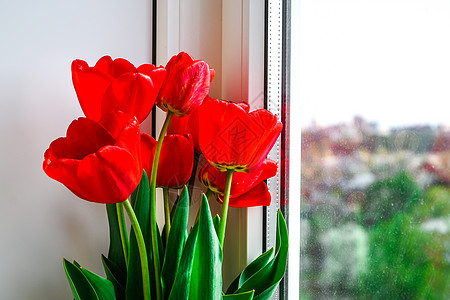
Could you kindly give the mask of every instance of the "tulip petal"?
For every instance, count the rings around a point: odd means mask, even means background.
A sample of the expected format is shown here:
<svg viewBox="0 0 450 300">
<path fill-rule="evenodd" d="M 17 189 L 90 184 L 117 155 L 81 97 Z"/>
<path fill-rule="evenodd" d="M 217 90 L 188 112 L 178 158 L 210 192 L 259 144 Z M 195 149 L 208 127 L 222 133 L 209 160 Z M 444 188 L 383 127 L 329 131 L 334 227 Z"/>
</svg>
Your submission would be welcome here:
<svg viewBox="0 0 450 300">
<path fill-rule="evenodd" d="M 274 144 L 282 129 L 282 125 L 273 114 L 266 110 L 260 110 L 250 113 L 247 112 L 248 106 L 244 104 L 237 104 L 221 100 L 214 99 L 200 107 L 200 123 L 199 144 L 203 154 L 208 161 L 216 167 L 223 171 L 227 169 L 233 169 L 239 172 L 251 172 L 258 168 Z"/>
<path fill-rule="evenodd" d="M 106 146 L 96 153 L 86 156 L 81 162 L 78 169 L 77 175 L 79 186 L 83 192 L 86 200 L 94 202 L 105 203 L 114 203 L 123 202 L 133 191 L 137 187 L 143 172 L 129 167 L 135 165 L 135 160 L 129 152 L 120 148 L 112 146 Z"/>
<path fill-rule="evenodd" d="M 137 70 L 138 72 L 148 76 L 151 78 L 154 85 L 155 90 L 157 95 L 166 77 L 167 72 L 165 68 L 161 66 L 157 67 L 151 64 L 144 64 L 140 66 L 139 66 Z"/>
<path fill-rule="evenodd" d="M 134 65 L 125 59 L 121 58 L 120 58 L 113 60 L 111 67 L 112 67 L 111 71 L 112 77 L 117 78 L 121 76 L 126 73 L 132 72 L 136 72 L 136 69 Z"/>
<path fill-rule="evenodd" d="M 210 87 L 210 72 L 209 67 L 207 63 L 203 61 L 196 61 L 188 67 L 183 69 L 179 76 L 181 87 L 180 93 L 185 96 L 184 98 L 178 97 L 178 102 L 173 105 L 174 110 L 175 109 L 180 106 L 180 115 L 184 115 L 190 113 L 201 104 L 205 97 L 208 95 Z M 183 101 L 186 99 L 190 99 L 192 101 Z M 195 106 L 192 102 L 196 102 Z"/>
<path fill-rule="evenodd" d="M 181 52 L 177 55 L 172 57 L 166 65 L 166 69 L 169 70 L 173 68 L 174 69 L 179 69 L 184 68 L 193 63 L 195 61 L 194 60 L 188 53 L 184 52 Z"/>
<path fill-rule="evenodd" d="M 194 148 L 196 152 L 201 152 L 199 141 L 199 115 L 200 107 L 191 112 L 190 114 L 182 117 L 178 117 L 174 115 L 172 118 L 171 127 L 169 127 L 169 133 L 184 134 L 191 134 L 194 144 Z M 236 104 L 248 112 L 250 107 L 247 103 L 241 102 Z M 211 98 L 207 95 L 200 106 L 205 105 L 209 101 L 214 100 L 218 100 Z"/>
<path fill-rule="evenodd" d="M 257 185 L 261 182 L 276 175 L 277 173 L 277 163 L 274 161 L 269 159 L 265 159 L 261 165 L 256 169 L 252 172 L 248 173 L 240 172 L 235 172 L 233 175 L 233 180 L 235 184 L 232 184 L 232 190 L 230 194 L 233 197 L 237 197 L 241 195 L 251 189 Z"/>
<path fill-rule="evenodd" d="M 167 135 L 164 140 L 161 150 L 159 161 L 159 164 L 157 176 L 157 185 L 164 187 L 178 188 L 187 183 L 191 175 L 193 167 L 194 150 L 192 138 L 181 135 Z"/>
<path fill-rule="evenodd" d="M 272 148 L 281 132 L 282 128 L 282 123 L 277 120 L 277 116 L 264 109 L 251 112 L 250 115 L 256 124 L 259 124 L 259 126 L 263 126 L 267 129 L 261 135 L 259 140 L 258 147 L 254 149 L 253 156 L 249 164 L 249 171 L 258 168 L 263 159 L 267 156 L 269 152 Z"/>
<path fill-rule="evenodd" d="M 187 183 L 192 173 L 194 152 L 192 139 L 190 135 L 186 136 L 177 134 L 170 134 L 165 137 L 161 149 L 156 180 L 157 186 L 174 188 L 178 188 Z M 141 136 L 141 152 L 143 160 L 143 166 L 147 173 L 151 174 L 153 159 L 157 141 L 147 134 L 143 133 Z"/>
<path fill-rule="evenodd" d="M 162 86 L 156 102 L 159 107 L 165 111 L 171 111 L 177 116 L 183 116 L 189 114 L 199 106 L 207 95 L 210 87 L 210 70 L 208 64 L 202 60 L 193 61 L 192 57 L 187 53 L 181 52 L 177 56 L 173 56 L 166 66 L 167 76 Z"/>
<path fill-rule="evenodd" d="M 112 68 L 113 61 L 111 57 L 109 56 L 104 56 L 98 60 L 94 67 L 96 69 L 102 72 L 110 75 L 114 77 L 113 75 Z"/>
<path fill-rule="evenodd" d="M 149 135 L 145 133 L 141 133 L 141 150 L 142 164 L 148 175 L 150 176 L 151 174 L 153 159 L 154 148 L 156 147 L 157 142 L 154 138 Z"/>
<path fill-rule="evenodd" d="M 84 199 L 85 198 L 82 194 L 76 176 L 78 168 L 80 161 L 75 159 L 69 159 L 64 157 L 67 151 L 67 140 L 65 137 L 61 137 L 51 143 L 48 149 L 45 151 L 44 156 L 43 170 L 49 177 L 64 184 L 69 190 L 79 197 Z"/>
<path fill-rule="evenodd" d="M 153 106 L 155 100 L 158 92 L 154 87 L 151 78 L 145 75 L 137 73 L 125 73 L 118 78 L 111 82 L 103 97 L 101 105 L 101 110 L 102 114 L 119 110 L 136 116 L 140 122 L 144 121 Z"/>
<path fill-rule="evenodd" d="M 85 116 L 91 119 L 96 120 L 100 119 L 101 115 L 101 102 L 104 94 L 109 85 L 114 78 L 108 74 L 94 68 L 90 68 L 87 63 L 81 60 L 75 60 L 72 64 L 72 82 L 78 97 L 78 100 Z"/>
<path fill-rule="evenodd" d="M 94 68 L 112 76 L 113 78 L 117 78 L 123 74 L 130 72 L 136 72 L 136 69 L 134 65 L 125 59 L 121 58 L 116 59 L 112 60 L 110 56 L 105 56 L 100 59 L 97 62 Z"/>
<path fill-rule="evenodd" d="M 96 122 L 90 119 L 84 118 L 79 118 L 71 123 L 67 131 L 67 141 L 66 158 L 81 159 L 89 154 L 94 153 L 104 146 L 114 144 L 115 140 L 106 129 Z"/>
<path fill-rule="evenodd" d="M 86 117 L 95 120 L 99 120 L 101 116 L 101 103 L 103 96 L 109 85 L 114 78 L 101 70 L 95 68 L 89 67 L 87 63 L 81 60 L 74 60 L 71 67 L 72 73 L 72 80 L 80 105 Z"/>
<path fill-rule="evenodd" d="M 188 126 L 190 119 L 193 114 L 192 114 L 181 117 L 175 116 L 176 115 L 173 116 L 170 124 L 168 129 L 168 133 L 173 134 L 187 134 L 191 128 Z"/>
<path fill-rule="evenodd" d="M 117 78 L 123 74 L 129 72 L 134 72 L 137 70 L 136 69 L 133 64 L 132 64 L 128 61 L 122 58 L 119 58 L 114 60 L 109 56 L 105 56 L 101 58 L 100 58 L 95 65 L 94 68 L 104 73 L 108 74 L 114 78 Z"/>
<path fill-rule="evenodd" d="M 181 117 L 174 115 L 171 122 L 171 127 L 169 127 L 169 133 L 181 134 L 185 135 L 189 133 L 192 137 L 194 145 L 194 150 L 198 152 L 202 152 L 199 145 L 199 108 L 197 108 L 188 115 Z M 200 106 L 212 99 L 207 95 Z"/>
<path fill-rule="evenodd" d="M 137 68 L 137 72 L 140 73 L 150 76 L 151 72 L 157 69 L 157 67 L 155 65 L 149 64 L 142 64 Z M 163 67 L 158 67 L 158 68 L 162 68 Z"/>
<path fill-rule="evenodd" d="M 121 126 L 110 130 L 116 135 L 116 140 L 105 127 L 95 121 L 85 118 L 80 118 L 72 122 L 67 131 L 67 137 L 59 138 L 51 143 L 44 155 L 43 169 L 48 176 L 62 183 L 76 195 L 85 200 L 101 203 L 116 203 L 125 200 L 136 187 L 139 182 L 142 172 L 140 156 L 140 146 L 139 125 L 135 117 L 119 112 L 105 116 L 105 122 L 107 126 Z M 114 124 L 113 119 L 119 120 Z"/>
<path fill-rule="evenodd" d="M 112 60 L 110 56 L 105 56 L 98 60 L 94 67 L 89 67 L 85 61 L 79 60 L 75 60 L 72 64 L 72 77 L 74 86 L 82 109 L 86 117 L 98 121 L 104 113 L 119 110 L 130 113 L 137 116 L 140 122 L 146 118 L 152 107 L 166 75 L 166 70 L 162 67 L 158 67 L 148 64 L 144 64 L 137 69 L 127 60 L 120 58 Z"/>
<path fill-rule="evenodd" d="M 239 106 L 247 112 L 249 112 L 250 108 L 250 105 L 248 103 L 242 102 L 237 103 L 235 104 Z"/>
<path fill-rule="evenodd" d="M 66 158 L 66 154 L 68 149 L 67 142 L 67 138 L 65 137 L 60 137 L 52 142 L 47 150 L 45 151 L 44 156 L 44 169 L 46 168 L 45 167 L 58 159 L 62 158 Z"/>
<path fill-rule="evenodd" d="M 259 168 L 250 173 L 238 172 L 234 172 L 230 193 L 230 197 L 237 197 L 247 192 L 261 182 L 276 175 L 277 171 L 277 163 L 274 161 L 269 159 L 265 159 Z M 207 162 L 199 173 L 199 177 L 203 184 L 208 188 L 219 195 L 223 195 L 224 193 L 226 178 L 226 172 L 222 172 Z"/>
<path fill-rule="evenodd" d="M 271 196 L 266 183 L 265 182 L 261 182 L 253 188 L 247 192 L 237 197 L 230 198 L 229 206 L 234 207 L 244 207 L 265 206 L 269 206 L 271 201 Z M 218 197 L 222 202 L 221 196 Z"/>
<path fill-rule="evenodd" d="M 140 157 L 140 129 L 138 121 L 135 116 L 121 112 L 122 111 L 115 111 L 117 112 L 108 113 L 104 115 L 99 121 L 108 131 L 115 139 L 114 145 L 127 150 L 135 157 L 138 158 Z"/>
<path fill-rule="evenodd" d="M 203 154 L 210 163 L 222 170 L 228 168 L 240 170 L 245 169 L 248 162 L 250 153 L 254 153 L 254 145 L 256 145 L 260 136 L 263 134 L 264 128 L 252 120 L 243 108 L 235 104 L 220 100 L 213 99 L 204 105 L 200 107 L 199 144 Z"/>
<path fill-rule="evenodd" d="M 120 111 L 114 111 L 116 112 L 111 112 L 103 115 L 99 122 L 110 134 L 114 139 L 118 139 L 119 136 L 122 131 L 127 124 L 133 120 L 137 121 L 134 116 Z"/>
<path fill-rule="evenodd" d="M 216 71 L 215 73 L 215 69 L 210 68 L 210 81 L 211 83 L 213 79 L 214 79 Z"/>
<path fill-rule="evenodd" d="M 77 196 L 84 199 L 86 198 L 81 194 L 81 190 L 78 184 L 76 175 L 80 161 L 73 159 L 59 159 L 51 161 L 50 162 L 46 159 L 45 159 L 43 167 L 44 172 L 51 178 L 57 181 L 62 183 L 73 193 Z M 44 158 L 48 156 L 47 152 L 51 150 L 50 149 L 45 152 Z"/>
</svg>

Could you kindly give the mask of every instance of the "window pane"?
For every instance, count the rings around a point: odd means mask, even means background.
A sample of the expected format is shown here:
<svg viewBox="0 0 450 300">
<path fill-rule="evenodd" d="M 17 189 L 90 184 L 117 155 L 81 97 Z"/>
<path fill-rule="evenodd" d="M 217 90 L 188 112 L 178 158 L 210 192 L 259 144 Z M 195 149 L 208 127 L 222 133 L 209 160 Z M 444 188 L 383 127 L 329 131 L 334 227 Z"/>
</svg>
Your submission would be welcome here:
<svg viewBox="0 0 450 300">
<path fill-rule="evenodd" d="M 393 0 L 389 1 L 361 0 L 302 0 L 301 5 L 299 36 L 300 40 L 299 64 L 300 78 L 298 83 L 301 103 L 302 130 L 301 269 L 301 299 L 444 299 L 450 292 L 450 120 L 446 104 L 450 96 L 450 38 L 450 2 L 435 0 Z"/>
</svg>

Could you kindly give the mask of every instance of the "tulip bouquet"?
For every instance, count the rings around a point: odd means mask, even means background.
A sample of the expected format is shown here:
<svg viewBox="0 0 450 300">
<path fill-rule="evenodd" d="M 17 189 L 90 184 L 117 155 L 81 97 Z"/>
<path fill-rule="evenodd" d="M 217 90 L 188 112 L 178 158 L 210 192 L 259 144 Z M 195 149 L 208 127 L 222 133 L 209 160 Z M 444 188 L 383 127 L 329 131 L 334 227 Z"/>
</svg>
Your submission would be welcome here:
<svg viewBox="0 0 450 300">
<path fill-rule="evenodd" d="M 146 64 L 136 67 L 124 59 L 112 59 L 108 56 L 103 57 L 92 67 L 82 60 L 72 62 L 72 79 L 79 102 L 85 116 L 73 121 L 68 127 L 66 137 L 61 137 L 52 142 L 44 155 L 43 169 L 48 176 L 62 183 L 77 196 L 88 201 L 106 204 L 109 227 L 110 243 L 108 255 L 102 257 L 106 278 L 97 275 L 77 263 L 64 260 L 64 268 L 75 299 L 261 299 L 269 299 L 285 273 L 288 247 L 287 227 L 282 214 L 278 214 L 276 247 L 264 253 L 246 267 L 226 290 L 222 286 L 222 249 L 225 234 L 228 206 L 245 207 L 270 204 L 270 195 L 265 180 L 277 174 L 277 164 L 265 158 L 282 130 L 282 125 L 272 113 L 263 109 L 250 112 L 247 104 L 214 99 L 208 96 L 210 85 L 215 73 L 205 61 L 195 60 L 185 52 L 173 56 L 164 68 Z M 204 155 L 206 162 L 198 175 L 205 187 L 195 225 L 188 229 L 189 207 L 195 170 L 194 165 L 200 155 Z M 155 104 L 167 114 L 158 141 L 140 131 L 140 124 L 149 114 Z M 160 232 L 156 220 L 156 188 L 163 188 L 165 223 Z M 212 218 L 208 202 L 214 197 L 222 203 L 222 215 Z M 169 189 L 181 189 L 177 200 L 172 206 L 168 199 Z M 132 227 L 127 231 L 124 209 Z"/>
</svg>

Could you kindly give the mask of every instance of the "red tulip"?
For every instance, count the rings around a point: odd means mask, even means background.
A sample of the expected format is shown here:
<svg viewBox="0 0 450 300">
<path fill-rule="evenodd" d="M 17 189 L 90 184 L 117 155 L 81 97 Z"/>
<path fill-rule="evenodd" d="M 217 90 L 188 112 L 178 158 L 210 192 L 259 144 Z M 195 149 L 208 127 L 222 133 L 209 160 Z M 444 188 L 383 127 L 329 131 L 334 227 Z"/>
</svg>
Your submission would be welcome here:
<svg viewBox="0 0 450 300">
<path fill-rule="evenodd" d="M 250 173 L 237 172 L 233 174 L 232 184 L 230 194 L 229 206 L 236 207 L 266 206 L 270 205 L 271 197 L 266 184 L 264 181 L 265 180 L 276 175 L 277 171 L 277 164 L 273 160 L 265 159 L 261 165 L 254 171 Z M 219 200 L 223 200 L 226 178 L 226 172 L 222 172 L 207 162 L 199 173 L 199 178 L 205 186 L 218 195 Z"/>
<path fill-rule="evenodd" d="M 184 116 L 189 114 L 201 104 L 203 100 L 208 94 L 210 87 L 210 83 L 214 75 L 214 71 L 210 69 L 207 63 L 201 60 L 194 61 L 190 55 L 184 52 L 180 52 L 177 56 L 172 57 L 166 66 L 167 76 L 162 86 L 156 101 L 157 105 L 164 111 L 171 111 L 177 116 Z"/>
<path fill-rule="evenodd" d="M 79 60 L 72 61 L 72 76 L 73 84 L 79 100 L 82 109 L 87 118 L 98 121 L 103 114 L 114 111 L 122 111 L 136 116 L 140 123 L 146 118 L 152 108 L 165 77 L 166 73 L 165 68 L 147 64 L 141 65 L 136 69 L 131 63 L 126 60 L 121 58 L 113 60 L 108 56 L 104 56 L 98 61 L 94 67 L 89 67 L 85 61 Z"/>
<path fill-rule="evenodd" d="M 200 107 L 199 145 L 207 161 L 222 171 L 229 169 L 233 169 L 239 172 L 251 172 L 259 167 L 276 141 L 282 129 L 282 125 L 272 113 L 264 109 L 256 110 L 252 112 L 248 112 L 237 104 L 221 100 L 213 99 Z"/>
<path fill-rule="evenodd" d="M 83 117 L 73 121 L 67 129 L 67 136 L 59 138 L 52 142 L 44 155 L 43 169 L 48 176 L 62 183 L 80 198 L 97 203 L 117 203 L 126 200 L 139 183 L 142 175 L 142 167 L 140 157 L 140 133 L 139 124 L 136 117 L 120 112 L 106 114 L 99 122 Z"/>
<path fill-rule="evenodd" d="M 195 151 L 201 152 L 199 144 L 199 108 L 198 108 L 188 115 L 181 117 L 173 116 L 172 119 L 170 132 L 178 134 L 190 134 L 192 137 Z M 249 111 L 249 105 L 243 102 L 241 103 L 237 103 L 237 105 L 241 106 L 244 110 Z M 201 105 L 201 106 L 212 99 L 208 96 L 206 96 Z"/>
<path fill-rule="evenodd" d="M 177 188 L 181 187 L 187 183 L 192 173 L 194 153 L 192 138 L 188 135 L 182 135 L 174 134 L 165 136 L 161 149 L 159 160 L 156 182 L 156 186 L 164 187 Z M 141 136 L 141 143 L 143 166 L 147 173 L 151 174 L 153 159 L 157 141 L 147 134 L 143 133 Z"/>
</svg>

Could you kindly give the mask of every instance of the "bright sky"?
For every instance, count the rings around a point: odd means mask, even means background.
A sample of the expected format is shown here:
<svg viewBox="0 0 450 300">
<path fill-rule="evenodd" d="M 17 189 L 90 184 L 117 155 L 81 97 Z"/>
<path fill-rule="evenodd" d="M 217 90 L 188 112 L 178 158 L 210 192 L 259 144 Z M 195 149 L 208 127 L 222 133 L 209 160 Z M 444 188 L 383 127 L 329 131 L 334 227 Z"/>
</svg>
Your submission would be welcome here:
<svg viewBox="0 0 450 300">
<path fill-rule="evenodd" d="M 293 30 L 293 38 L 300 38 L 299 66 L 292 66 L 300 69 L 299 92 L 302 110 L 302 125 L 308 125 L 313 120 L 322 125 L 350 122 L 356 114 L 378 123 L 381 128 L 387 128 L 391 126 L 423 124 L 450 124 L 450 11 L 450 0 L 301 0 L 299 35 Z"/>
</svg>

